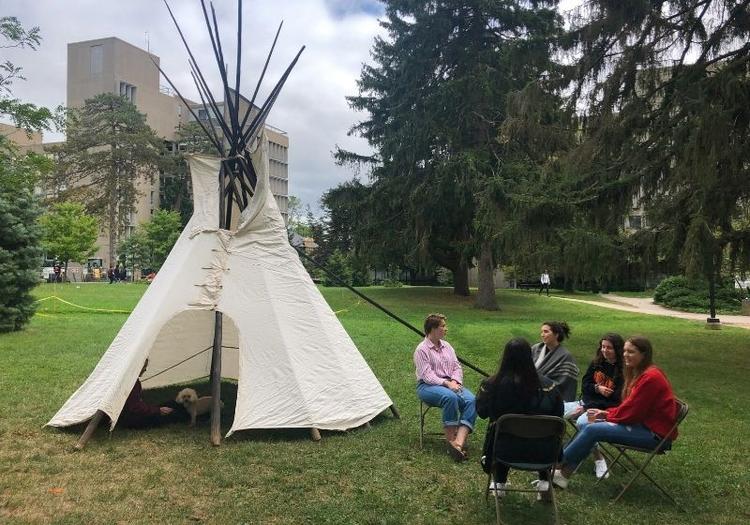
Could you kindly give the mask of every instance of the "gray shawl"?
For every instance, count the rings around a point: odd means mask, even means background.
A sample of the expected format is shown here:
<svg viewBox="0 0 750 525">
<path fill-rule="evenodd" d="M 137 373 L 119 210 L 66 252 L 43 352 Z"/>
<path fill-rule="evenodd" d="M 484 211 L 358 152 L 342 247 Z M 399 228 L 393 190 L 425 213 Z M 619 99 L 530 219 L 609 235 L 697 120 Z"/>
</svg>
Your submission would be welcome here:
<svg viewBox="0 0 750 525">
<path fill-rule="evenodd" d="M 541 364 L 537 369 L 540 374 L 547 377 L 557 385 L 562 395 L 564 401 L 575 401 L 577 398 L 577 380 L 579 373 L 579 369 L 573 357 L 566 348 L 561 345 L 557 347 L 553 352 L 548 352 Z M 545 345 L 540 342 L 532 346 L 532 359 L 535 363 Z"/>
</svg>

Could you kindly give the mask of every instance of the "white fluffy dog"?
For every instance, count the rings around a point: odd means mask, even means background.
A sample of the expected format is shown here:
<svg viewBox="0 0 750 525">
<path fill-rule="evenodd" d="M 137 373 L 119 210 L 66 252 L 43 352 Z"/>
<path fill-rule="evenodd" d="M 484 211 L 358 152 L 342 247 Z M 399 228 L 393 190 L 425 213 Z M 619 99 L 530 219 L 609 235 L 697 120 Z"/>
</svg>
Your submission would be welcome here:
<svg viewBox="0 0 750 525">
<path fill-rule="evenodd" d="M 182 404 L 190 415 L 190 426 L 195 426 L 197 416 L 210 413 L 212 402 L 212 396 L 206 396 L 198 397 L 197 392 L 191 388 L 185 388 L 178 393 L 175 401 L 180 404 Z M 223 408 L 223 401 L 221 404 Z"/>
</svg>

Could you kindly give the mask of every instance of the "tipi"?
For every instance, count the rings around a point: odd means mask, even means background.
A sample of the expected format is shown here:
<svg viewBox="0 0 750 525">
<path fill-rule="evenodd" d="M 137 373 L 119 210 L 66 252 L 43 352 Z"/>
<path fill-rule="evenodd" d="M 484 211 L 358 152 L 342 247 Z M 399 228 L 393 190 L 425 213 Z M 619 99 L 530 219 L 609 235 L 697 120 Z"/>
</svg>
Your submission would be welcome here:
<svg viewBox="0 0 750 525">
<path fill-rule="evenodd" d="M 220 444 L 220 377 L 238 379 L 238 397 L 230 434 L 237 430 L 259 428 L 311 428 L 315 438 L 319 429 L 342 430 L 362 425 L 389 406 L 397 418 L 397 410 L 310 278 L 288 241 L 284 223 L 269 188 L 268 142 L 262 131 L 265 120 L 305 46 L 299 51 L 259 109 L 254 102 L 280 32 L 280 25 L 251 100 L 240 96 L 243 0 L 237 0 L 237 55 L 235 85 L 231 87 L 213 5 L 200 1 L 225 96 L 224 110 L 215 100 L 171 9 L 166 5 L 190 58 L 191 74 L 205 111 L 212 119 L 204 123 L 157 63 L 153 63 L 181 99 L 218 153 L 216 158 L 194 156 L 190 162 L 194 199 L 194 214 L 158 274 L 88 379 L 47 424 L 59 428 L 91 420 L 76 448 L 82 448 L 104 415 L 109 416 L 113 429 L 146 357 L 150 359 L 151 376 L 143 381 L 146 388 L 175 384 L 210 375 L 213 400 L 211 412 L 211 442 Z"/>
<path fill-rule="evenodd" d="M 109 416 L 113 428 L 145 359 L 149 358 L 152 379 L 143 380 L 145 389 L 185 382 L 209 375 L 215 311 L 223 312 L 221 375 L 238 380 L 238 394 L 233 423 L 227 436 L 238 430 L 265 428 L 310 428 L 343 430 L 362 425 L 393 404 L 313 282 L 288 241 L 283 219 L 269 188 L 267 140 L 262 134 L 252 159 L 257 177 L 255 192 L 233 231 L 216 228 L 219 211 L 219 159 L 195 156 L 189 160 L 195 198 L 194 213 L 157 276 L 87 380 L 47 424 L 58 428 L 88 421 L 98 410 Z"/>
</svg>

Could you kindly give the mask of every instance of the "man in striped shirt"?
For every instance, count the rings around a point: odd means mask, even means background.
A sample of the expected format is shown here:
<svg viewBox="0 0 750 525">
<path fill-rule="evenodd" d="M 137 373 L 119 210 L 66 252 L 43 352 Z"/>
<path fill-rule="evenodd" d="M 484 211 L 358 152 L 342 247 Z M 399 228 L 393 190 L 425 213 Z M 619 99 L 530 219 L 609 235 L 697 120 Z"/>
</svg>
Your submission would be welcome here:
<svg viewBox="0 0 750 525">
<path fill-rule="evenodd" d="M 441 314 L 429 314 L 424 323 L 425 339 L 418 345 L 414 353 L 417 382 L 417 393 L 420 400 L 429 405 L 441 408 L 445 435 L 448 445 L 448 452 L 458 463 L 466 458 L 464 450 L 468 436 L 473 430 L 476 417 L 475 396 L 463 386 L 463 371 L 452 346 L 444 340 L 447 329 L 445 316 Z"/>
</svg>

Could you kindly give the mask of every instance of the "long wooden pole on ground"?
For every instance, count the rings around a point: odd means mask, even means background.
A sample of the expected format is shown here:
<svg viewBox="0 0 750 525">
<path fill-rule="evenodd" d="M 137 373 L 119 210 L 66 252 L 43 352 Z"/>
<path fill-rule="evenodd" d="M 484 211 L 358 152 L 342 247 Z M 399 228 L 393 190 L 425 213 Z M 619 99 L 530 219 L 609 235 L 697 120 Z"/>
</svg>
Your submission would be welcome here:
<svg viewBox="0 0 750 525">
<path fill-rule="evenodd" d="M 75 446 L 74 445 L 75 450 L 82 450 L 95 431 L 104 416 L 104 411 L 98 410 L 89 422 L 84 432 L 79 439 Z"/>
</svg>

